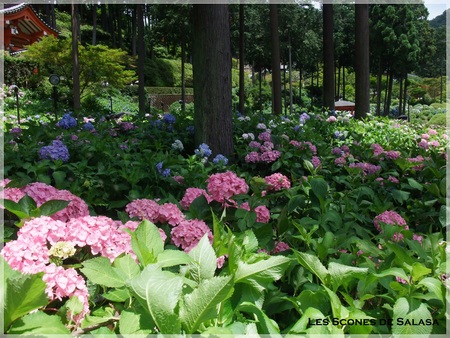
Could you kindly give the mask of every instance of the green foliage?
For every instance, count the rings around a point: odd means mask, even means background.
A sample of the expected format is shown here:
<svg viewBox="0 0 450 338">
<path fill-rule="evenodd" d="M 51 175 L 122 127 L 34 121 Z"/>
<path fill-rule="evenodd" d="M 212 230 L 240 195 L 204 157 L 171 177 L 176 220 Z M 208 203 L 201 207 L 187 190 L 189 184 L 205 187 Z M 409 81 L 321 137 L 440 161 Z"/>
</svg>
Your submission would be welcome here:
<svg viewBox="0 0 450 338">
<path fill-rule="evenodd" d="M 436 126 L 434 125 L 442 126 L 446 126 L 447 120 L 447 115 L 445 114 L 434 114 L 436 115 L 432 116 L 428 123 L 431 126 Z"/>
<path fill-rule="evenodd" d="M 98 93 L 102 88 L 102 84 L 108 83 L 112 88 L 121 89 L 136 79 L 134 70 L 131 70 L 132 63 L 131 59 L 127 56 L 126 52 L 118 49 L 112 49 L 102 45 L 87 45 L 85 46 L 79 46 L 80 84 L 82 94 L 88 92 Z M 71 88 L 72 84 L 71 80 L 72 76 L 71 43 L 69 39 L 58 39 L 52 36 L 47 36 L 41 41 L 30 46 L 23 57 L 31 62 L 38 64 L 40 69 L 39 74 L 41 82 L 47 81 L 48 76 L 53 73 L 60 75 L 62 80 L 60 86 L 67 86 Z"/>
</svg>

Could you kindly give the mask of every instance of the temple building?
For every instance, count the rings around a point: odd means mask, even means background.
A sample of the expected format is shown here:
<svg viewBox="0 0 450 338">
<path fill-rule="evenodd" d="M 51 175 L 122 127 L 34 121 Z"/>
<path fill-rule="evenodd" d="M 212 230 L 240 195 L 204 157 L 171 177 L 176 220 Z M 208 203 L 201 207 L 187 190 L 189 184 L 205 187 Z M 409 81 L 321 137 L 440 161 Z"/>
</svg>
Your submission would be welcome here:
<svg viewBox="0 0 450 338">
<path fill-rule="evenodd" d="M 0 17 L 3 16 L 3 20 L 0 24 L 0 31 L 4 31 L 4 50 L 14 54 L 25 50 L 27 45 L 30 45 L 38 41 L 43 37 L 49 35 L 58 36 L 58 31 L 45 22 L 37 13 L 30 4 L 23 3 L 16 5 L 5 5 L 4 9 L 0 9 Z"/>
</svg>

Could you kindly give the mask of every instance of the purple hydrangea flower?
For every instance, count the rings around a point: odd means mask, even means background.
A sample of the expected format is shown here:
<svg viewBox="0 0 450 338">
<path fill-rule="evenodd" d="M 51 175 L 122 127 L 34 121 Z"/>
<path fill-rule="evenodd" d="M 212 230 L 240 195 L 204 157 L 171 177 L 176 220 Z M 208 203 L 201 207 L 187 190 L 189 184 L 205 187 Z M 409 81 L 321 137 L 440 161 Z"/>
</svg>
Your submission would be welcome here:
<svg viewBox="0 0 450 338">
<path fill-rule="evenodd" d="M 70 115 L 73 114 L 70 112 L 65 114 L 64 114 L 58 124 L 61 128 L 65 129 L 69 129 L 73 127 L 76 127 L 77 123 L 76 119 Z"/>
<path fill-rule="evenodd" d="M 213 163 L 216 164 L 222 163 L 225 167 L 228 163 L 228 159 L 224 156 L 225 155 L 219 154 L 213 159 Z"/>
<path fill-rule="evenodd" d="M 62 141 L 58 140 L 54 140 L 51 145 L 47 146 L 43 146 L 39 151 L 39 157 L 42 159 L 57 160 L 61 160 L 66 163 L 69 159 L 69 153 L 68 148 L 64 145 Z"/>
</svg>

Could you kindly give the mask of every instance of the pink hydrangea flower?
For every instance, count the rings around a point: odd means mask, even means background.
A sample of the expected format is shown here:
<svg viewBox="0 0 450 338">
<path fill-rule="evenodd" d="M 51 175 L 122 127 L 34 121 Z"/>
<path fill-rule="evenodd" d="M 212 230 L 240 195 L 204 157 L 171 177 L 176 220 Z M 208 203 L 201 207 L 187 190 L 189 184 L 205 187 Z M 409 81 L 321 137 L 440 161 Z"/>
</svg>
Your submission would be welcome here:
<svg viewBox="0 0 450 338">
<path fill-rule="evenodd" d="M 414 233 L 412 239 L 417 241 L 421 244 L 422 244 L 423 238 L 423 236 L 415 234 Z"/>
<path fill-rule="evenodd" d="M 336 164 L 334 165 L 343 165 L 347 163 L 346 157 L 345 156 L 341 156 L 341 157 L 335 159 L 334 163 Z"/>
<path fill-rule="evenodd" d="M 325 120 L 328 122 L 336 122 L 337 120 L 337 118 L 333 116 L 331 116 L 327 119 Z"/>
<path fill-rule="evenodd" d="M 393 150 L 385 152 L 386 159 L 387 158 L 393 160 L 394 160 L 400 157 L 401 155 L 402 154 L 398 151 Z"/>
<path fill-rule="evenodd" d="M 384 223 L 390 225 L 399 226 L 404 228 L 402 229 L 408 230 L 409 228 L 406 222 L 401 215 L 400 215 L 394 211 L 392 211 L 388 210 L 376 216 L 373 221 L 375 228 L 381 233 L 382 233 L 382 229 L 380 223 Z M 399 233 L 397 233 L 393 235 L 392 240 L 397 241 L 399 241 L 403 239 L 403 235 Z"/>
<path fill-rule="evenodd" d="M 262 223 L 268 223 L 270 220 L 270 213 L 269 209 L 265 206 L 264 205 L 260 205 L 255 208 L 256 216 L 256 221 Z"/>
<path fill-rule="evenodd" d="M 235 195 L 240 194 L 246 194 L 249 188 L 247 184 L 244 179 L 240 178 L 233 172 L 229 171 L 224 173 L 212 174 L 207 180 L 207 190 L 212 199 L 219 202 L 223 203 L 224 205 L 228 202 L 229 203 L 231 198 Z M 235 203 L 231 202 L 234 206 Z"/>
<path fill-rule="evenodd" d="M 433 129 L 428 129 L 428 134 L 431 135 L 437 135 L 437 131 Z"/>
<path fill-rule="evenodd" d="M 132 218 L 136 217 L 141 220 L 146 219 L 151 222 L 155 223 L 158 218 L 159 214 L 159 204 L 153 200 L 147 199 L 137 199 L 127 204 L 125 209 L 129 216 Z"/>
<path fill-rule="evenodd" d="M 246 155 L 245 160 L 246 163 L 255 163 L 260 162 L 260 155 L 256 152 L 250 152 L 250 153 Z"/>
<path fill-rule="evenodd" d="M 312 164 L 313 164 L 314 168 L 318 168 L 321 164 L 321 161 L 319 157 L 315 156 L 313 156 L 311 160 Z"/>
<path fill-rule="evenodd" d="M 419 147 L 424 149 L 428 149 L 429 147 L 428 141 L 424 139 L 422 139 L 418 144 Z"/>
<path fill-rule="evenodd" d="M 440 144 L 437 140 L 433 140 L 432 142 L 431 140 L 428 144 L 429 146 L 438 147 L 440 146 Z"/>
<path fill-rule="evenodd" d="M 274 254 L 285 251 L 290 250 L 290 249 L 289 245 L 284 242 L 275 242 L 275 247 L 272 251 L 271 253 Z"/>
<path fill-rule="evenodd" d="M 170 203 L 165 203 L 161 205 L 160 204 L 158 211 L 158 215 L 157 222 L 164 223 L 168 222 L 167 223 L 173 226 L 179 224 L 182 220 L 186 219 L 184 215 L 176 204 Z"/>
<path fill-rule="evenodd" d="M 264 132 L 263 132 L 258 135 L 258 139 L 261 141 L 266 141 L 270 142 L 272 141 L 271 137 L 271 133 L 270 131 L 266 131 Z"/>
<path fill-rule="evenodd" d="M 275 173 L 273 174 L 264 178 L 264 179 L 266 183 L 268 186 L 267 190 L 279 191 L 283 189 L 288 189 L 292 186 L 288 178 L 284 175 L 280 173 Z"/>
<path fill-rule="evenodd" d="M 68 298 L 73 296 L 77 297 L 83 305 L 83 309 L 79 314 L 75 315 L 68 313 L 69 318 L 70 317 L 79 325 L 89 311 L 89 293 L 85 281 L 73 268 L 65 269 L 52 263 L 45 268 L 45 273 L 42 279 L 47 283 L 46 292 L 50 299 L 51 300 L 57 299 L 62 300 L 67 297 Z"/>
<path fill-rule="evenodd" d="M 26 186 L 21 189 L 24 193 L 28 194 L 36 203 L 38 207 L 49 200 L 61 200 L 70 201 L 66 208 L 63 209 L 52 215 L 51 218 L 65 222 L 72 218 L 81 217 L 89 215 L 89 210 L 87 204 L 79 197 L 66 190 L 60 190 L 41 182 L 36 182 Z"/>
<path fill-rule="evenodd" d="M 209 203 L 212 199 L 204 189 L 196 188 L 187 188 L 185 193 L 183 197 L 180 202 L 180 204 L 184 210 L 187 210 L 195 199 L 202 195 L 204 195 L 208 202 Z"/>
<path fill-rule="evenodd" d="M 273 151 L 267 151 L 261 154 L 260 156 L 260 160 L 263 162 L 270 163 L 276 161 L 281 155 L 280 151 L 276 150 L 271 150 Z"/>
<path fill-rule="evenodd" d="M 424 134 L 422 134 L 421 137 L 422 139 L 429 140 L 430 139 L 430 135 L 426 133 Z"/>
<path fill-rule="evenodd" d="M 381 145 L 377 144 L 372 144 L 371 147 L 373 150 L 373 155 L 377 157 L 378 156 L 384 153 L 384 150 Z"/>
<path fill-rule="evenodd" d="M 399 181 L 396 177 L 392 176 L 389 176 L 388 179 L 390 182 L 395 183 L 399 183 Z"/>
<path fill-rule="evenodd" d="M 181 221 L 177 226 L 172 228 L 171 233 L 171 239 L 174 244 L 178 247 L 182 248 L 186 252 L 188 252 L 197 245 L 201 238 L 206 234 L 212 244 L 213 237 L 212 233 L 210 229 L 204 221 L 195 219 Z"/>
<path fill-rule="evenodd" d="M 261 143 L 256 141 L 252 141 L 249 143 L 249 147 L 252 148 L 259 149 L 261 147 Z"/>
</svg>

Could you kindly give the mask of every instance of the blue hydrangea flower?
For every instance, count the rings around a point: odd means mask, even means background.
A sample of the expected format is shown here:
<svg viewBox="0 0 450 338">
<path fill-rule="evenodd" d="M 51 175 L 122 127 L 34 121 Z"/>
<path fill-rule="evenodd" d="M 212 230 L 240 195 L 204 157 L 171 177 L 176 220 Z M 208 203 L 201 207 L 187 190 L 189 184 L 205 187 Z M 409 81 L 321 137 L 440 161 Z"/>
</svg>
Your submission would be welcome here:
<svg viewBox="0 0 450 338">
<path fill-rule="evenodd" d="M 189 134 L 194 135 L 195 129 L 193 125 L 190 126 L 189 125 L 186 129 Z"/>
<path fill-rule="evenodd" d="M 161 172 L 161 175 L 164 177 L 169 177 L 171 172 L 171 169 L 169 168 L 167 168 L 165 169 Z"/>
<path fill-rule="evenodd" d="M 59 126 L 64 129 L 69 129 L 77 126 L 77 122 L 75 118 L 71 116 L 72 113 L 70 112 L 65 114 L 64 114 L 59 122 Z"/>
<path fill-rule="evenodd" d="M 90 131 L 95 129 L 94 125 L 90 122 L 88 122 L 84 124 L 82 128 L 84 129 L 82 130 L 85 130 Z"/>
<path fill-rule="evenodd" d="M 213 159 L 213 163 L 216 164 L 222 163 L 225 167 L 228 163 L 228 159 L 224 156 L 225 155 L 219 154 Z"/>
<path fill-rule="evenodd" d="M 156 164 L 156 167 L 159 173 L 164 177 L 169 177 L 171 172 L 171 170 L 170 168 L 162 169 L 163 167 L 163 162 L 160 162 Z"/>
<path fill-rule="evenodd" d="M 195 155 L 196 155 L 200 157 L 209 157 L 212 153 L 211 149 L 209 147 L 206 143 L 203 143 L 194 151 Z"/>
<path fill-rule="evenodd" d="M 172 114 L 168 113 L 166 115 L 165 113 L 162 119 L 163 123 L 164 121 L 165 123 L 170 125 L 175 123 L 176 119 Z"/>
<path fill-rule="evenodd" d="M 159 173 L 163 172 L 162 171 L 163 162 L 160 162 L 156 164 L 156 167 Z"/>
<path fill-rule="evenodd" d="M 43 146 L 39 151 L 39 155 L 40 159 L 58 160 L 62 160 L 63 162 L 67 162 L 69 159 L 69 153 L 68 148 L 64 145 L 62 141 L 58 140 L 54 140 L 51 145 L 47 146 Z"/>
<path fill-rule="evenodd" d="M 300 123 L 303 124 L 309 119 L 310 119 L 310 116 L 306 113 L 302 113 L 300 116 Z"/>
</svg>

